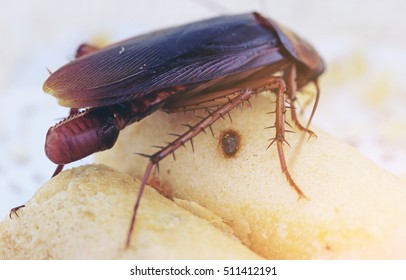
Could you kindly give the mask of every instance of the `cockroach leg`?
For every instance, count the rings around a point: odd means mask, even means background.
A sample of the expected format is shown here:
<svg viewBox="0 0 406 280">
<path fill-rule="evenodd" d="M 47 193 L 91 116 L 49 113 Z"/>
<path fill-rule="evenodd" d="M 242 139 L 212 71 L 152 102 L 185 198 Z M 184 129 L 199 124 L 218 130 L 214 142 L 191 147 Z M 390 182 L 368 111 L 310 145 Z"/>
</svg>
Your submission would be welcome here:
<svg viewBox="0 0 406 280">
<path fill-rule="evenodd" d="M 309 133 L 310 137 L 314 136 L 317 137 L 315 133 L 311 130 L 308 128 L 310 124 L 312 118 L 316 109 L 318 100 L 318 96 L 317 95 L 316 100 L 315 107 L 313 107 L 312 114 L 306 127 L 303 126 L 300 122 L 297 116 L 296 110 L 295 103 L 297 99 L 296 95 L 297 91 L 297 74 L 296 65 L 294 64 L 293 63 L 285 73 L 285 77 L 287 81 L 288 85 L 287 92 L 287 98 L 289 102 L 291 114 L 291 118 L 297 128 L 302 131 Z"/>
<path fill-rule="evenodd" d="M 185 143 L 192 140 L 198 134 L 229 112 L 254 95 L 255 91 L 248 89 L 243 89 L 240 94 L 222 105 L 216 110 L 211 112 L 203 119 L 193 126 L 190 126 L 188 130 L 155 154 L 149 156 L 143 155 L 148 157 L 149 161 L 142 180 L 137 199 L 134 205 L 133 213 L 127 237 L 126 245 L 127 249 L 130 245 L 132 232 L 133 232 L 136 218 L 141 198 L 147 182 L 154 167 L 158 165 L 160 161 L 170 154 L 173 154 L 175 150 L 176 150 Z"/>
<path fill-rule="evenodd" d="M 296 109 L 293 99 L 291 105 L 290 111 L 291 109 L 291 116 L 292 120 L 297 128 L 300 130 L 305 132 L 309 134 L 309 138 L 313 136 L 316 137 L 318 136 L 311 130 L 307 127 L 310 125 L 310 120 L 308 123 L 305 128 L 299 121 L 296 113 Z"/>
<path fill-rule="evenodd" d="M 315 100 L 310 117 L 307 124 L 307 126 L 308 128 L 310 124 L 317 108 L 320 96 L 320 91 L 318 83 L 318 81 L 317 79 L 313 81 L 313 82 L 316 88 L 316 96 Z M 315 136 L 317 137 L 316 134 Z"/>
<path fill-rule="evenodd" d="M 285 101 L 286 85 L 283 79 L 278 79 L 276 82 L 278 85 L 276 100 L 275 119 L 275 138 L 273 138 L 271 143 L 268 147 L 276 141 L 279 159 L 282 171 L 285 175 L 289 183 L 292 187 L 297 193 L 300 199 L 306 197 L 294 181 L 289 172 L 287 166 L 286 162 L 283 147 L 284 142 L 289 145 L 285 138 Z"/>
<path fill-rule="evenodd" d="M 18 210 L 25 207 L 25 205 L 21 205 L 16 207 L 15 207 L 11 209 L 10 210 L 9 214 L 9 218 L 12 219 L 12 214 L 16 215 L 18 218 L 19 216 L 17 212 Z"/>
</svg>

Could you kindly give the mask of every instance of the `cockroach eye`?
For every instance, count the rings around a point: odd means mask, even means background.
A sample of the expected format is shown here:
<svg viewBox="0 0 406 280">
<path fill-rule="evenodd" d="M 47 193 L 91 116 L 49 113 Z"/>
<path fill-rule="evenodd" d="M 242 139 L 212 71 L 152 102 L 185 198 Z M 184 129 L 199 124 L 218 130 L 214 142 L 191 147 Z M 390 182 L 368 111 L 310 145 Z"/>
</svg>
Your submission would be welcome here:
<svg viewBox="0 0 406 280">
<path fill-rule="evenodd" d="M 241 139 L 240 134 L 233 130 L 230 130 L 223 133 L 221 138 L 220 140 L 220 144 L 221 150 L 222 152 L 225 157 L 231 157 L 235 156 L 238 151 L 240 147 Z"/>
</svg>

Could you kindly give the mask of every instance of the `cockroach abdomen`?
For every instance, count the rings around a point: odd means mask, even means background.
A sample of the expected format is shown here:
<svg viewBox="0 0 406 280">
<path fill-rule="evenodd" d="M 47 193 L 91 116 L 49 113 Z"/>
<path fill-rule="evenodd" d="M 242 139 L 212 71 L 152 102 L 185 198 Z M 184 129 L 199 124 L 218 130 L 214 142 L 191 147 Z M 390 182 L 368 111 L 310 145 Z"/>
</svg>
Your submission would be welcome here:
<svg viewBox="0 0 406 280">
<path fill-rule="evenodd" d="M 98 109 L 84 111 L 71 116 L 49 129 L 46 137 L 45 150 L 47 157 L 53 162 L 59 164 L 67 164 L 83 158 L 96 152 L 105 150 L 111 148 L 116 142 L 120 130 L 113 115 L 108 110 Z"/>
</svg>

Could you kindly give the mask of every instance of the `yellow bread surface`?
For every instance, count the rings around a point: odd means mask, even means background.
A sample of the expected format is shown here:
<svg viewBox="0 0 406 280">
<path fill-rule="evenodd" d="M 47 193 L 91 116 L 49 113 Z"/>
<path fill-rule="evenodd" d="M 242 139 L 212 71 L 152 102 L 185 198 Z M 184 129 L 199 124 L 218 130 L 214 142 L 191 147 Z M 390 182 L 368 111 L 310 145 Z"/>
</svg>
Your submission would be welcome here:
<svg viewBox="0 0 406 280">
<path fill-rule="evenodd" d="M 26 205 L 18 211 L 19 218 L 13 214 L 13 220 L 6 216 L 0 224 L 0 259 L 259 259 L 260 257 L 241 244 L 237 238 L 212 226 L 210 222 L 195 216 L 157 193 L 154 189 L 147 187 L 144 194 L 132 239 L 130 248 L 124 249 L 134 202 L 137 196 L 139 182 L 128 175 L 101 165 L 90 165 L 64 171 L 44 185 Z"/>
<path fill-rule="evenodd" d="M 231 112 L 232 122 L 227 116 L 212 126 L 214 138 L 209 129 L 194 138 L 194 153 L 189 143 L 175 151 L 176 161 L 170 156 L 159 163 L 159 187 L 169 196 L 199 205 L 218 215 L 231 227 L 234 234 L 246 245 L 265 258 L 280 259 L 308 259 L 353 258 L 357 259 L 406 258 L 406 206 L 406 185 L 401 180 L 378 167 L 348 145 L 337 140 L 325 132 L 313 128 L 318 136 L 310 138 L 301 132 L 286 133 L 286 139 L 291 147 L 284 145 L 288 168 L 293 178 L 308 199 L 300 199 L 282 173 L 275 144 L 267 150 L 268 139 L 274 137 L 274 129 L 263 129 L 274 124 L 274 114 L 266 114 L 274 110 L 273 97 L 260 96 L 251 99 L 252 108 L 245 102 L 242 111 L 238 109 Z M 158 151 L 153 145 L 161 146 L 175 138 L 167 133 L 182 133 L 187 129 L 180 124 L 192 124 L 200 120 L 192 115 L 205 116 L 204 112 L 168 114 L 159 111 L 124 130 L 114 148 L 97 156 L 97 160 L 137 177 L 142 178 L 148 160 L 133 154 L 137 152 L 149 154 Z M 221 151 L 220 136 L 230 130 L 237 131 L 241 136 L 241 146 L 235 157 L 225 158 Z"/>
</svg>

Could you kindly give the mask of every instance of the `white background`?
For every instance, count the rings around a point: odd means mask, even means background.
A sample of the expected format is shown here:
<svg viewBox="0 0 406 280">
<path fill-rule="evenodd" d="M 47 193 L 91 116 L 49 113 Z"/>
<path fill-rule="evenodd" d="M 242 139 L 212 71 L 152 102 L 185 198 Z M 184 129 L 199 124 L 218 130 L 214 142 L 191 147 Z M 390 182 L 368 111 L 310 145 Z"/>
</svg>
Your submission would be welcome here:
<svg viewBox="0 0 406 280">
<path fill-rule="evenodd" d="M 176 261 L 172 260 L 150 261 L 141 260 L 133 261 L 48 261 L 14 261 L 0 262 L 0 268 L 2 273 L 15 280 L 23 280 L 37 276 L 44 280 L 53 279 L 110 279 L 210 279 L 276 279 L 280 280 L 293 279 L 327 279 L 331 280 L 354 279 L 366 279 L 370 280 L 379 279 L 387 279 L 396 280 L 405 279 L 404 261 L 285 261 L 262 261 L 256 260 L 224 261 L 198 261 L 184 260 Z M 192 274 L 195 270 L 210 269 L 214 270 L 214 275 L 173 276 L 162 275 L 140 276 L 131 274 L 130 270 L 136 268 L 145 270 L 174 268 L 180 270 L 187 267 Z M 245 267 L 251 267 L 253 272 L 256 267 L 276 267 L 276 275 L 267 275 L 263 276 L 257 275 L 226 275 L 225 271 L 240 271 Z M 24 265 L 24 269 L 20 268 Z"/>
<path fill-rule="evenodd" d="M 0 210 L 0 218 L 6 216 L 10 208 L 23 203 L 50 177 L 55 167 L 47 159 L 43 151 L 44 140 L 48 128 L 67 114 L 68 110 L 58 106 L 55 99 L 42 93 L 42 84 L 48 75 L 47 68 L 53 71 L 73 58 L 76 47 L 83 42 L 109 43 L 160 28 L 224 14 L 232 14 L 256 10 L 276 20 L 300 34 L 316 47 L 327 63 L 327 71 L 321 82 L 322 95 L 318 110 L 313 123 L 352 145 L 382 167 L 406 180 L 406 36 L 406 25 L 404 21 L 406 2 L 401 0 L 351 0 L 332 1 L 312 0 L 225 1 L 183 0 L 114 0 L 82 1 L 76 0 L 63 1 L 53 0 L 0 0 Z M 76 164 L 83 164 L 92 160 L 85 159 Z"/>
</svg>

